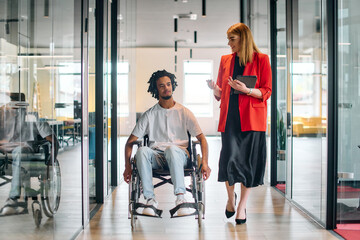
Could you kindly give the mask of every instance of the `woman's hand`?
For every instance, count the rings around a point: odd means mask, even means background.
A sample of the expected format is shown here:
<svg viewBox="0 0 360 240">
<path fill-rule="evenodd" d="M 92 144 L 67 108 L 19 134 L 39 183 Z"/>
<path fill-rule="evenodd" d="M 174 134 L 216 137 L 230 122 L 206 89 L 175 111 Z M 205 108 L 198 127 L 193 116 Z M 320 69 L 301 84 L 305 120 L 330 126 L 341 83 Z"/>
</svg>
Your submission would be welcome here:
<svg viewBox="0 0 360 240">
<path fill-rule="evenodd" d="M 231 76 L 230 76 L 228 80 L 228 84 L 234 89 L 236 90 L 244 93 L 247 94 L 250 92 L 250 89 L 246 87 L 246 85 L 242 82 L 238 80 L 233 80 Z"/>
<path fill-rule="evenodd" d="M 215 82 L 211 80 L 206 80 L 209 88 L 213 90 L 215 96 L 220 98 L 221 96 L 221 90 Z"/>
</svg>

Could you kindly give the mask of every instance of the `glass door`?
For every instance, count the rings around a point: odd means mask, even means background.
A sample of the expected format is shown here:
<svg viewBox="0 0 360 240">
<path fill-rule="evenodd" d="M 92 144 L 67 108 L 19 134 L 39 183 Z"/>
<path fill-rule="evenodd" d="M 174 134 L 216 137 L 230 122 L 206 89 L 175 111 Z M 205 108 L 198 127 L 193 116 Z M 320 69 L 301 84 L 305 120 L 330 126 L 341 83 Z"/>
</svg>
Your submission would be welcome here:
<svg viewBox="0 0 360 240">
<path fill-rule="evenodd" d="M 95 208 L 96 204 L 96 167 L 95 163 L 96 151 L 96 135 L 95 128 L 96 130 L 95 112 L 96 108 L 95 79 L 95 0 L 89 0 L 89 26 L 88 30 L 89 40 L 89 70 L 88 105 L 88 109 L 89 143 L 89 165 L 88 169 L 89 197 L 89 210 L 90 212 Z"/>
<path fill-rule="evenodd" d="M 291 109 L 292 115 L 287 119 L 291 119 L 292 135 L 292 200 L 298 204 L 316 219 L 323 223 L 325 222 L 326 198 L 324 194 L 326 190 L 327 142 L 327 91 L 326 62 L 324 56 L 325 51 L 324 36 L 324 24 L 322 12 L 323 0 L 306 0 L 300 1 L 296 0 L 291 2 L 291 12 L 292 44 L 290 73 L 291 89 Z"/>
<path fill-rule="evenodd" d="M 287 96 L 288 85 L 287 70 L 287 59 L 286 32 L 286 0 L 280 0 L 276 2 L 277 22 L 277 50 L 276 54 L 277 58 L 277 64 L 276 68 L 277 74 L 277 140 L 277 178 L 276 186 L 281 192 L 286 193 L 286 160 L 288 155 L 286 150 L 287 136 L 287 115 L 289 102 Z"/>
<path fill-rule="evenodd" d="M 81 128 L 82 124 L 81 51 L 80 43 L 81 27 L 81 1 L 67 0 L 38 1 L 16 0 L 5 0 L 0 2 L 0 171 L 0 208 L 3 208 L 0 229 L 0 239 L 16 239 L 22 236 L 33 239 L 70 239 L 82 229 L 82 158 L 81 154 L 82 138 Z"/>
<path fill-rule="evenodd" d="M 338 7 L 338 78 L 338 170 L 337 203 L 337 229 L 359 230 L 360 220 L 359 207 L 360 199 L 360 137 L 359 133 L 360 125 L 360 50 L 360 41 L 359 36 L 360 26 L 358 9 L 360 9 L 360 2 L 356 0 L 338 0 Z"/>
</svg>

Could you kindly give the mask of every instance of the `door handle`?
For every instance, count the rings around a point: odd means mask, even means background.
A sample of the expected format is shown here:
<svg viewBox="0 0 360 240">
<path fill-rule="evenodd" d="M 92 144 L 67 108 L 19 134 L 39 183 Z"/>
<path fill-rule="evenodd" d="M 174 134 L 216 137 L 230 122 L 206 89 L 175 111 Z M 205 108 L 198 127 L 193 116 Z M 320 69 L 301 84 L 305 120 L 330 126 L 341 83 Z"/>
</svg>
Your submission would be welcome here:
<svg viewBox="0 0 360 240">
<path fill-rule="evenodd" d="M 350 103 L 339 103 L 338 106 L 340 108 L 351 109 L 352 108 L 352 104 Z"/>
</svg>

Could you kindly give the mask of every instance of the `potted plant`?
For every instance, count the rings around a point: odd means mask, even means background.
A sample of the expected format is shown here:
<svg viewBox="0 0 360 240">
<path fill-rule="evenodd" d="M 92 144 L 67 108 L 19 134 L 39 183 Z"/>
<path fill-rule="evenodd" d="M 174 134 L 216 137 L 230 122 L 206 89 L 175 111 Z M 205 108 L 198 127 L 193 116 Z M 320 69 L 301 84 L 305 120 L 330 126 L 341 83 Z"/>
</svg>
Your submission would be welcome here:
<svg viewBox="0 0 360 240">
<path fill-rule="evenodd" d="M 277 110 L 277 152 L 278 160 L 285 160 L 285 156 L 286 138 L 286 128 L 285 126 L 283 114 L 282 113 L 281 115 L 279 110 Z"/>
</svg>

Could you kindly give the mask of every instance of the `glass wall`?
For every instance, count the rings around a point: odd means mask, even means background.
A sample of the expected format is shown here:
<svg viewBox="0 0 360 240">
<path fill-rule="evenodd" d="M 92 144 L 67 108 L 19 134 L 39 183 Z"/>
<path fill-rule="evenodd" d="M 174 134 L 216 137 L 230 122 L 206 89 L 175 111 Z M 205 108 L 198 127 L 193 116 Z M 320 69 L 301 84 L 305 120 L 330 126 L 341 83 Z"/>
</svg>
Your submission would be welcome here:
<svg viewBox="0 0 360 240">
<path fill-rule="evenodd" d="M 89 32 L 89 38 L 88 40 L 89 44 L 88 48 L 89 54 L 89 69 L 88 92 L 88 109 L 89 145 L 89 161 L 88 172 L 89 194 L 89 210 L 91 211 L 95 208 L 96 204 L 96 167 L 95 163 L 96 151 L 96 144 L 95 131 L 96 127 L 95 114 L 95 55 L 95 0 L 89 0 Z"/>
<path fill-rule="evenodd" d="M 118 65 L 117 78 L 117 121 L 118 125 L 117 129 L 118 131 L 117 136 L 119 137 L 118 142 L 118 159 L 119 177 L 121 180 L 125 165 L 124 158 L 124 148 L 127 137 L 131 132 L 135 125 L 136 119 L 135 107 L 136 77 L 135 73 L 136 69 L 135 65 L 136 47 L 135 49 L 136 29 L 136 1 L 132 0 L 118 0 L 118 35 L 119 33 L 118 42 L 118 60 L 117 67 Z"/>
<path fill-rule="evenodd" d="M 337 211 L 337 229 L 354 229 L 358 230 L 358 225 L 360 222 L 359 208 L 360 186 L 360 135 L 359 137 L 360 121 L 360 47 L 359 30 L 360 32 L 359 14 L 360 2 L 355 0 L 338 0 L 338 7 L 338 67 L 338 141 L 338 174 Z M 349 226 L 345 223 L 357 223 Z"/>
<path fill-rule="evenodd" d="M 325 34 L 323 14 L 324 1 L 318 0 L 307 0 L 305 1 L 291 1 L 292 40 L 291 65 L 289 65 L 291 86 L 291 103 L 292 149 L 292 199 L 305 210 L 321 222 L 325 222 L 326 199 L 324 193 L 326 192 L 327 142 L 327 74 L 325 54 L 327 52 L 325 48 L 324 39 Z"/>
<path fill-rule="evenodd" d="M 81 54 L 80 42 L 81 24 L 81 2 L 73 0 L 32 1 L 22 0 L 0 0 L 0 59 L 0 203 L 2 219 L 0 229 L 0 235 L 10 239 L 15 239 L 25 235 L 27 239 L 71 239 L 82 228 L 81 153 Z"/>
<path fill-rule="evenodd" d="M 285 194 L 286 192 L 286 159 L 288 159 L 287 143 L 288 135 L 288 123 L 287 119 L 288 113 L 288 109 L 290 104 L 287 97 L 288 96 L 289 86 L 287 79 L 287 68 L 288 64 L 286 38 L 286 9 L 285 0 L 277 1 L 276 11 L 277 15 L 276 17 L 277 25 L 277 47 L 276 51 L 277 63 L 276 69 L 277 73 L 277 114 L 277 123 L 276 121 L 277 129 L 277 178 L 276 176 L 277 182 L 276 187 Z"/>
</svg>

